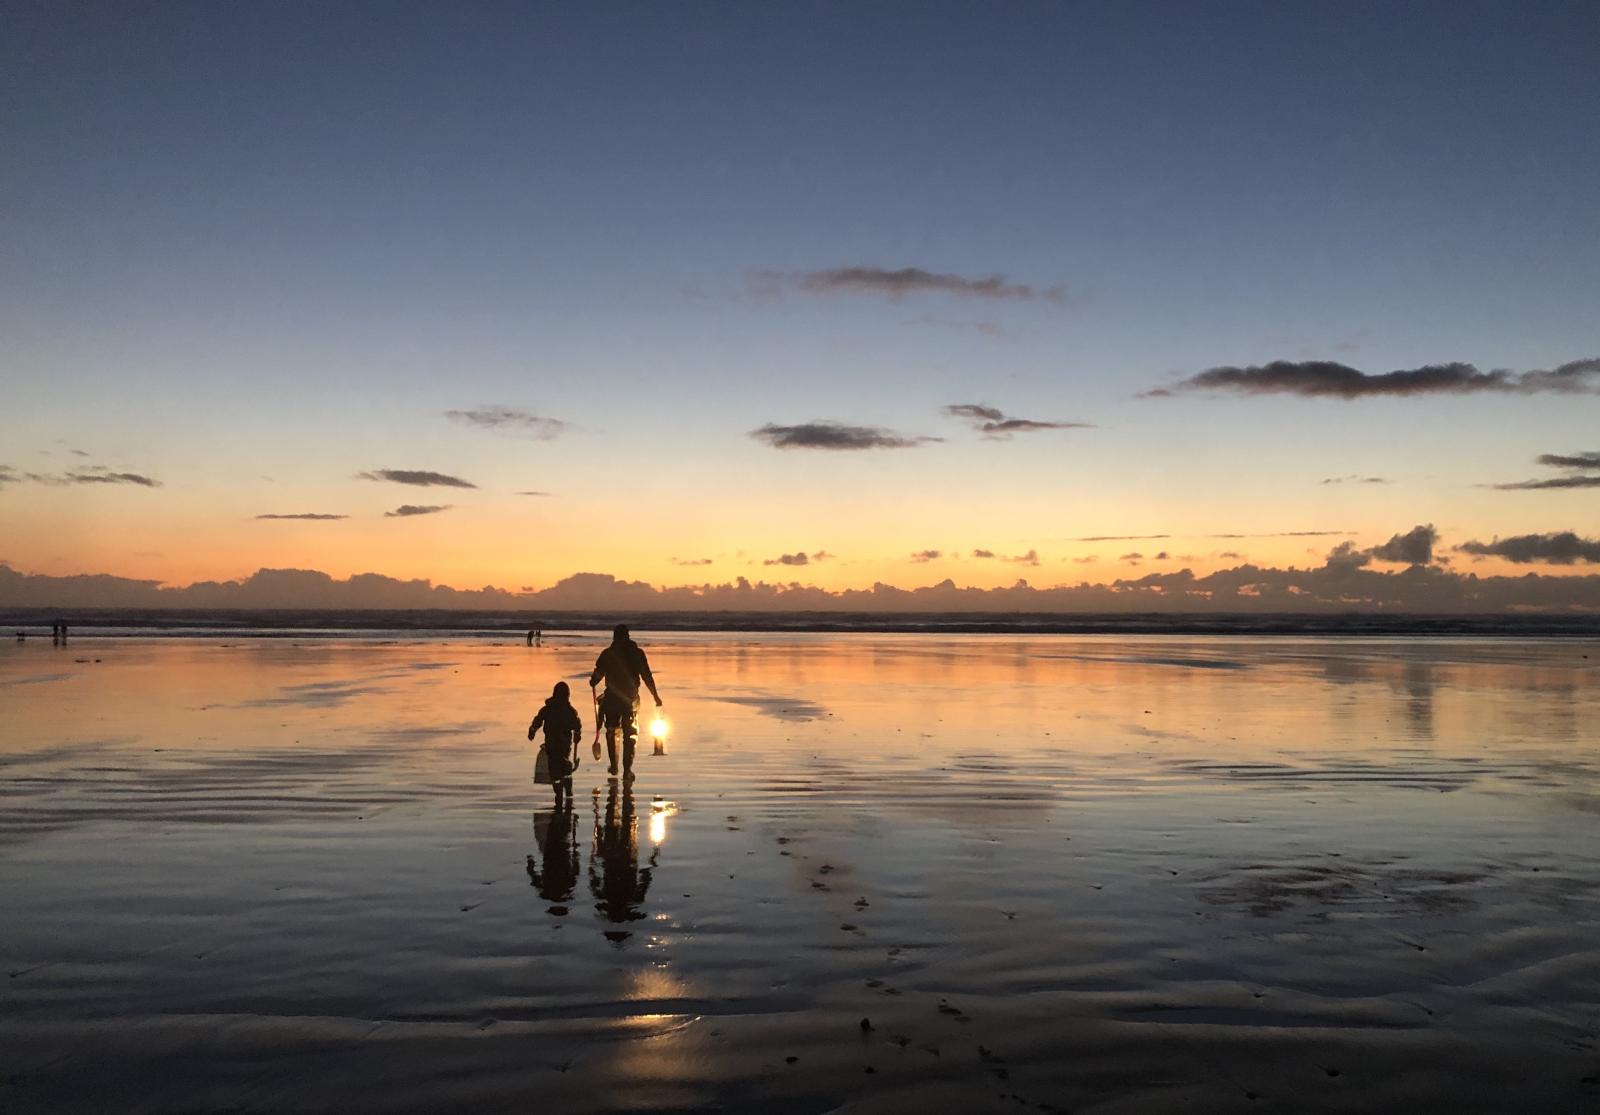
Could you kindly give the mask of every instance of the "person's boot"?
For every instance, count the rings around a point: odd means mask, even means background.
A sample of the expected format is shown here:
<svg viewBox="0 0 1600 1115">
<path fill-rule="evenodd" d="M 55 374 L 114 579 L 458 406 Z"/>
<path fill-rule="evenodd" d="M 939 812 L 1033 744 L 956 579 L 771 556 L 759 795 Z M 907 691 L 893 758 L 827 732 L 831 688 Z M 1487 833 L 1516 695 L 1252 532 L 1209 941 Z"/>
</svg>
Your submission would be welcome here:
<svg viewBox="0 0 1600 1115">
<path fill-rule="evenodd" d="M 614 777 L 618 774 L 617 751 L 615 732 L 607 734 L 607 747 L 609 762 L 609 774 Z"/>
</svg>

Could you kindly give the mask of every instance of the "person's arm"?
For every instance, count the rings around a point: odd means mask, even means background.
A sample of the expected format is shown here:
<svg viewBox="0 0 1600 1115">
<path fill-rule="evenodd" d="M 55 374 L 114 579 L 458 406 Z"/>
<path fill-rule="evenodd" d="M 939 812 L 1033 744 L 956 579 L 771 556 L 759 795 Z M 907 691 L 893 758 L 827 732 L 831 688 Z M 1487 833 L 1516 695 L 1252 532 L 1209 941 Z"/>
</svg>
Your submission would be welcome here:
<svg viewBox="0 0 1600 1115">
<path fill-rule="evenodd" d="M 595 666 L 589 678 L 589 684 L 591 689 L 595 688 L 603 676 L 606 651 L 603 650 L 597 658 Z"/>
<path fill-rule="evenodd" d="M 546 713 L 546 709 L 542 706 L 529 726 L 527 738 L 531 741 L 535 738 L 536 731 L 544 721 Z"/>
<path fill-rule="evenodd" d="M 640 649 L 638 653 L 638 663 L 641 677 L 655 701 L 658 707 L 662 705 L 662 701 L 660 697 L 645 653 Z"/>
</svg>

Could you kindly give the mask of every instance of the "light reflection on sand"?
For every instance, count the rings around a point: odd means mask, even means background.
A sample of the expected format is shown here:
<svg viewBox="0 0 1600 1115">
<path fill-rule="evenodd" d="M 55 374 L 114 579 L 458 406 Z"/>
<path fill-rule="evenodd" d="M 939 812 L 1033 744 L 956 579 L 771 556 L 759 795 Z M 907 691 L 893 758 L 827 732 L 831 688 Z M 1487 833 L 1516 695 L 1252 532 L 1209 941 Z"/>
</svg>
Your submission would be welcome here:
<svg viewBox="0 0 1600 1115">
<path fill-rule="evenodd" d="M 93 1105 L 93 1095 L 135 1095 L 150 1110 L 503 1107 L 535 1094 L 552 1110 L 684 1107 L 1053 1108 L 1351 1110 L 1414 1107 L 1568 1109 L 1595 1102 L 1600 1001 L 1600 645 L 1576 640 L 687 636 L 644 635 L 672 719 L 669 754 L 640 753 L 637 784 L 607 783 L 584 747 L 575 800 L 563 811 L 532 780 L 526 721 L 556 678 L 585 677 L 600 641 L 556 634 L 545 647 L 256 641 L 0 646 L 6 731 L 0 737 L 0 1070 L 7 1111 Z"/>
</svg>

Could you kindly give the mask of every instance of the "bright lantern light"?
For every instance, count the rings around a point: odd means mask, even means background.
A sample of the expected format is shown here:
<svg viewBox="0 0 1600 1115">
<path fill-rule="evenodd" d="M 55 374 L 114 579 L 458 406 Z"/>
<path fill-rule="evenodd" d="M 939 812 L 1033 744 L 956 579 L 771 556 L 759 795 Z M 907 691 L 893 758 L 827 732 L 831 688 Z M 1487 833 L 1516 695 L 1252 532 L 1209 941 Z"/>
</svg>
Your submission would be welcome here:
<svg viewBox="0 0 1600 1115">
<path fill-rule="evenodd" d="M 667 720 L 663 717 L 657 714 L 650 723 L 650 733 L 652 737 L 657 740 L 664 740 L 668 734 L 669 728 Z"/>
</svg>

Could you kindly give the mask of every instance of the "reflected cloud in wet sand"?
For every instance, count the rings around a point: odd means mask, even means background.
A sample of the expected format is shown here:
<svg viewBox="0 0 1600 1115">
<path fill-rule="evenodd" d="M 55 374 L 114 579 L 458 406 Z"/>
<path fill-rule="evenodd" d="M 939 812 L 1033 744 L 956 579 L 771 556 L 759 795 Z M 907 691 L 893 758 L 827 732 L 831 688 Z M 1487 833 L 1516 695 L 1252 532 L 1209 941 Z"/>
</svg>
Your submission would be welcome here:
<svg viewBox="0 0 1600 1115">
<path fill-rule="evenodd" d="M 611 781 L 586 760 L 562 803 L 532 781 L 526 722 L 553 679 L 586 673 L 602 640 L 555 632 L 546 646 L 207 643 L 110 641 L 52 685 L 6 683 L 43 674 L 48 647 L 0 646 L 9 730 L 0 738 L 1 1044 L 30 1104 L 69 1110 L 114 1087 L 139 1089 L 163 1109 L 256 1105 L 278 1110 L 518 1103 L 531 1089 L 560 1111 L 741 1106 L 758 1088 L 778 1107 L 825 1111 L 869 1097 L 889 1108 L 981 1109 L 1001 1094 L 1067 1109 L 1121 1096 L 1132 1107 L 1241 1107 L 1247 1090 L 1285 1107 L 1578 1109 L 1586 1100 L 1600 886 L 1600 644 L 1581 640 L 1264 639 L 717 635 L 642 639 L 671 702 L 671 747 L 639 756 L 636 782 Z"/>
</svg>

